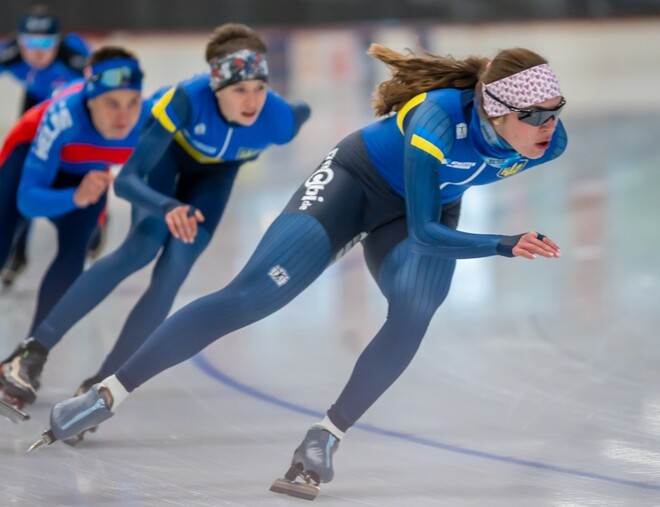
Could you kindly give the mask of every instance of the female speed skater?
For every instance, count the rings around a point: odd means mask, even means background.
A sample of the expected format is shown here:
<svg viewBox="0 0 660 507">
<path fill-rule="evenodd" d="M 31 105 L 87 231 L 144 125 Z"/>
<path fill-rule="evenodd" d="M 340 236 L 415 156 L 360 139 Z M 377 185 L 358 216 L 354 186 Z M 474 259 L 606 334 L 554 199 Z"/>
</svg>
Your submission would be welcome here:
<svg viewBox="0 0 660 507">
<path fill-rule="evenodd" d="M 550 238 L 533 231 L 512 235 L 467 233 L 457 230 L 461 199 L 466 189 L 503 180 L 556 159 L 566 148 L 567 136 L 559 116 L 565 104 L 558 81 L 547 60 L 529 49 L 519 48 L 502 50 L 491 60 L 474 56 L 461 60 L 428 54 L 401 54 L 379 45 L 372 45 L 369 53 L 389 66 L 394 76 L 378 86 L 374 106 L 379 119 L 342 139 L 300 188 L 272 224 L 242 271 L 223 289 L 196 300 L 169 317 L 128 361 L 82 396 L 56 404 L 51 413 L 50 428 L 32 448 L 68 437 L 110 418 L 131 392 L 159 373 L 193 356 L 215 340 L 265 317 L 286 305 L 314 281 L 347 246 L 361 240 L 367 265 L 388 302 L 388 313 L 383 325 L 359 357 L 347 384 L 322 421 L 313 425 L 295 451 L 289 472 L 271 486 L 273 491 L 313 499 L 319 492 L 318 484 L 333 480 L 332 459 L 344 434 L 395 381 L 414 357 L 433 315 L 447 296 L 457 259 L 493 256 L 558 259 L 561 250 Z"/>
</svg>

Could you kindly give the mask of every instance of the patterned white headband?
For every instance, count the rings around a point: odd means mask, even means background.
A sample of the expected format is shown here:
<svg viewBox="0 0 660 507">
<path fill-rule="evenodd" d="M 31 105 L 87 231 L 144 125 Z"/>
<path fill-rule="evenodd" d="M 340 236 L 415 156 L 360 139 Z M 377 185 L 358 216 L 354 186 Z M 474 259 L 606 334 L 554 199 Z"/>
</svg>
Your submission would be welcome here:
<svg viewBox="0 0 660 507">
<path fill-rule="evenodd" d="M 485 92 L 486 90 L 502 102 L 515 108 L 524 109 L 531 106 L 562 95 L 557 78 L 548 64 L 541 64 L 499 80 L 484 85 L 484 92 L 482 96 L 484 110 L 489 117 L 502 116 L 512 111 Z"/>
</svg>

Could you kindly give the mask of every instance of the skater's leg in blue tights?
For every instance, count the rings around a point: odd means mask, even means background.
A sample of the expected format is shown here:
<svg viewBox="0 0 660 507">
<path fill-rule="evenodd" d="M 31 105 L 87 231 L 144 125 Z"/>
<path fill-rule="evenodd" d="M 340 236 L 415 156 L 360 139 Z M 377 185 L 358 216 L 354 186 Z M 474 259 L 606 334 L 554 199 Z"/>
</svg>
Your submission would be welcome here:
<svg viewBox="0 0 660 507">
<path fill-rule="evenodd" d="M 116 373 L 117 378 L 129 392 L 160 372 L 189 358 L 220 337 L 270 315 L 293 299 L 321 274 L 331 260 L 331 245 L 326 231 L 315 218 L 301 213 L 283 213 L 272 224 L 245 267 L 234 280 L 222 290 L 194 301 L 167 319 L 149 338 L 144 344 Z"/>
<path fill-rule="evenodd" d="M 192 244 L 186 244 L 170 235 L 153 270 L 150 286 L 130 313 L 117 341 L 95 377 L 103 378 L 112 373 L 131 356 L 163 321 L 171 309 L 178 291 L 201 253 L 205 250 L 217 228 L 226 207 L 240 164 L 235 164 L 220 170 L 201 173 L 193 172 L 181 174 L 177 195 L 180 200 L 200 210 L 205 218 L 204 222 L 199 224 L 198 232 Z"/>
<path fill-rule="evenodd" d="M 422 256 L 411 251 L 411 240 L 404 240 L 395 247 L 385 259 L 380 270 L 378 280 L 381 290 L 388 300 L 388 315 L 385 323 L 360 356 L 349 380 L 338 399 L 328 412 L 329 418 L 336 427 L 343 432 L 353 425 L 372 404 L 388 389 L 407 367 L 418 349 L 432 317 L 447 295 L 455 266 L 455 260 Z"/>
<path fill-rule="evenodd" d="M 32 334 L 36 341 L 49 350 L 56 345 L 68 330 L 101 302 L 121 281 L 153 260 L 162 246 L 168 232 L 166 225 L 161 217 L 153 215 L 146 218 L 134 208 L 135 223 L 124 242 L 113 252 L 95 262 L 88 270 L 82 273 L 41 324 Z"/>
<path fill-rule="evenodd" d="M 103 378 L 111 374 L 140 347 L 151 334 L 165 319 L 171 308 L 180 287 L 188 275 L 195 261 L 207 246 L 210 240 L 209 233 L 204 229 L 200 229 L 193 244 L 187 244 L 171 236 L 168 239 L 165 247 L 155 266 L 149 287 L 129 314 L 118 339 L 96 376 Z"/>
<path fill-rule="evenodd" d="M 99 214 L 106 202 L 104 197 L 99 202 L 84 209 L 80 209 L 55 218 L 51 219 L 57 229 L 58 249 L 55 258 L 43 277 L 38 295 L 37 304 L 29 335 L 31 336 L 36 328 L 49 313 L 55 305 L 83 271 L 86 253 L 86 247 L 92 231 L 96 225 Z"/>
</svg>

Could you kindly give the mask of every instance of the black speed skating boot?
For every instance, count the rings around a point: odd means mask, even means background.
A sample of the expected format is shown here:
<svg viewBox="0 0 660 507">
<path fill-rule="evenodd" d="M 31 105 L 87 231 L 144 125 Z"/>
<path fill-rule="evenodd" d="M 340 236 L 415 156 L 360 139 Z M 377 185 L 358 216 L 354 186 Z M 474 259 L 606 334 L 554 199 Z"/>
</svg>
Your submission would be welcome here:
<svg viewBox="0 0 660 507">
<path fill-rule="evenodd" d="M 15 398 L 18 402 L 19 408 L 26 404 L 30 404 L 35 401 L 37 392 L 41 384 L 41 374 L 48 355 L 48 350 L 31 338 L 21 343 L 13 353 L 0 364 L 0 381 L 6 398 Z"/>
<path fill-rule="evenodd" d="M 100 383 L 103 379 L 103 377 L 97 375 L 84 380 L 75 392 L 73 396 L 79 396 L 85 393 L 94 385 Z"/>
<path fill-rule="evenodd" d="M 339 439 L 325 428 L 318 426 L 312 426 L 308 431 L 303 441 L 295 451 L 291 465 L 284 478 L 276 480 L 271 487 L 271 491 L 309 500 L 314 500 L 320 491 L 319 484 L 330 482 L 334 476 L 333 464 L 332 460 L 339 444 Z"/>
</svg>

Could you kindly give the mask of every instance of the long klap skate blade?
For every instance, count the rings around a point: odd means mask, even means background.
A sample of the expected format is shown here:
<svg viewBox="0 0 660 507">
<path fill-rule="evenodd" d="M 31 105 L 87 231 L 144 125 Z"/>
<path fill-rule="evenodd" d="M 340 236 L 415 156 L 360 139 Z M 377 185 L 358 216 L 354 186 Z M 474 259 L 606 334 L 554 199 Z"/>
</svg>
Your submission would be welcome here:
<svg viewBox="0 0 660 507">
<path fill-rule="evenodd" d="M 320 487 L 312 484 L 297 482 L 293 482 L 286 479 L 276 479 L 270 488 L 270 491 L 277 493 L 284 494 L 294 497 L 309 500 L 314 500 L 320 492 Z"/>
<path fill-rule="evenodd" d="M 26 453 L 29 453 L 33 451 L 46 444 L 46 443 L 43 438 L 41 438 L 35 442 L 27 449 Z"/>
<path fill-rule="evenodd" d="M 27 449 L 26 453 L 29 453 L 39 448 L 44 445 L 49 445 L 58 440 L 56 439 L 51 430 L 46 430 L 42 435 L 40 439 L 35 442 Z"/>
<path fill-rule="evenodd" d="M 12 422 L 17 423 L 28 420 L 30 419 L 30 415 L 11 404 L 1 399 L 0 400 L 0 415 L 1 415 L 11 420 Z"/>
</svg>

